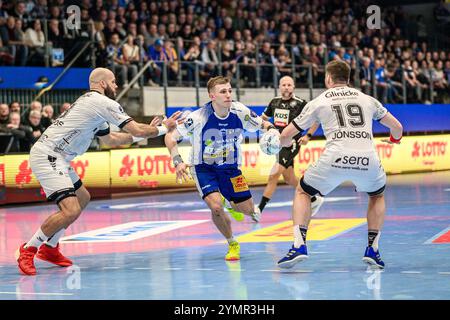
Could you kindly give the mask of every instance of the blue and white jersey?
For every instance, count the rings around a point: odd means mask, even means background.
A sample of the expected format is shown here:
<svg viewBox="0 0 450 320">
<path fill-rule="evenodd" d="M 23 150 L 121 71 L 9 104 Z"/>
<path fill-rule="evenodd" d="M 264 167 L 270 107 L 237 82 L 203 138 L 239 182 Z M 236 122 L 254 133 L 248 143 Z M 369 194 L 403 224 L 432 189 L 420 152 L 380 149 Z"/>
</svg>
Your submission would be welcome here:
<svg viewBox="0 0 450 320">
<path fill-rule="evenodd" d="M 262 129 L 263 119 L 240 102 L 233 101 L 229 113 L 225 118 L 221 118 L 215 113 L 211 102 L 207 103 L 201 108 L 189 114 L 183 124 L 178 125 L 177 129 L 180 135 L 184 137 L 189 137 L 192 146 L 190 158 L 190 163 L 193 165 L 205 164 L 218 168 L 228 168 L 241 166 L 241 153 L 240 144 L 242 143 L 244 130 L 252 132 Z"/>
</svg>

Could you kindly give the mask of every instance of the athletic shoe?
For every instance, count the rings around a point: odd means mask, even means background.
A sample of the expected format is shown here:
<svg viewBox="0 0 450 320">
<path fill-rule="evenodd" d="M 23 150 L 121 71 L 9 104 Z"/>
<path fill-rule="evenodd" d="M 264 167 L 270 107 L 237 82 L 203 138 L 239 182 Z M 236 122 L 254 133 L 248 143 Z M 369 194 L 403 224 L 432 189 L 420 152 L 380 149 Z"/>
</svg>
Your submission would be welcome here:
<svg viewBox="0 0 450 320">
<path fill-rule="evenodd" d="M 16 250 L 15 255 L 16 260 L 18 263 L 19 270 L 20 270 L 22 274 L 27 275 L 36 275 L 36 269 L 34 263 L 34 256 L 36 255 L 37 249 L 36 247 L 32 247 L 32 246 L 25 248 L 24 249 L 25 244 L 25 242 L 20 248 Z"/>
<path fill-rule="evenodd" d="M 308 259 L 307 249 L 306 245 L 302 245 L 298 248 L 292 247 L 286 255 L 280 260 L 277 263 L 280 268 L 291 268 L 297 263 L 305 260 Z"/>
<path fill-rule="evenodd" d="M 311 209 L 312 211 L 311 216 L 314 216 L 318 211 L 324 202 L 324 198 L 320 196 L 315 196 L 316 198 L 316 200 L 312 202 L 311 203 Z"/>
<path fill-rule="evenodd" d="M 49 246 L 45 244 L 40 247 L 38 252 L 36 256 L 40 259 L 54 264 L 63 267 L 67 267 L 72 265 L 73 264 L 71 260 L 65 257 L 59 250 L 59 242 L 58 245 L 54 248 Z"/>
<path fill-rule="evenodd" d="M 364 262 L 370 265 L 376 266 L 381 269 L 384 269 L 385 265 L 383 261 L 381 259 L 379 251 L 375 251 L 373 247 L 369 246 L 368 246 L 365 251 L 364 257 L 362 259 Z"/>
<path fill-rule="evenodd" d="M 236 241 L 234 241 L 229 244 L 229 249 L 227 254 L 226 255 L 225 260 L 230 261 L 240 260 L 240 246 L 238 242 Z"/>
<path fill-rule="evenodd" d="M 224 198 L 226 197 L 221 196 L 222 198 L 222 203 L 224 207 L 228 212 L 235 220 L 239 222 L 244 220 L 244 214 L 235 210 L 230 206 L 232 205 L 226 202 L 228 201 Z"/>
<path fill-rule="evenodd" d="M 260 221 L 261 217 L 261 212 L 258 206 L 256 204 L 254 208 L 254 213 L 251 214 L 251 217 L 253 221 L 257 223 L 258 222 Z"/>
</svg>

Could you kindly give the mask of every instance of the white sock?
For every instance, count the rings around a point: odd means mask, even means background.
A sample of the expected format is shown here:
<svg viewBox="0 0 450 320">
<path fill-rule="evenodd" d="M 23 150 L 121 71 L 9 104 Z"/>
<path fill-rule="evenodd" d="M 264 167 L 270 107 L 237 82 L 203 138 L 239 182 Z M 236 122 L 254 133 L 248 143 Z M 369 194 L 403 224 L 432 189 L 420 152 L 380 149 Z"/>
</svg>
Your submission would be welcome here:
<svg viewBox="0 0 450 320">
<path fill-rule="evenodd" d="M 373 243 L 372 246 L 375 251 L 378 251 L 378 244 L 381 232 L 382 231 L 379 231 L 375 238 Z"/>
<path fill-rule="evenodd" d="M 232 237 L 227 239 L 228 243 L 231 244 L 232 242 L 236 242 L 235 238 L 234 237 L 233 235 Z"/>
<path fill-rule="evenodd" d="M 303 238 L 300 230 L 300 226 L 298 225 L 296 225 L 293 227 L 294 231 L 294 247 L 296 248 L 300 248 L 300 246 L 304 244 Z"/>
<path fill-rule="evenodd" d="M 39 248 L 44 242 L 48 240 L 48 238 L 42 231 L 40 227 L 38 230 L 24 247 L 25 248 L 27 248 L 31 246 L 34 247 Z"/>
<path fill-rule="evenodd" d="M 60 230 L 47 240 L 46 244 L 54 248 L 58 245 L 59 239 L 64 235 L 65 229 L 63 228 Z"/>
</svg>

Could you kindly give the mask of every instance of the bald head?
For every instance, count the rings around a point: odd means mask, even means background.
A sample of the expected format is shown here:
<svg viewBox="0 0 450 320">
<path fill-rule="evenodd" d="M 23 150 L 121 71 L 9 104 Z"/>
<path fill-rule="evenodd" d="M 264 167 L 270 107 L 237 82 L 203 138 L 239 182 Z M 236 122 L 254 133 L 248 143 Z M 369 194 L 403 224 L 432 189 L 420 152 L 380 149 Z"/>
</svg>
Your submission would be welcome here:
<svg viewBox="0 0 450 320">
<path fill-rule="evenodd" d="M 103 94 L 112 99 L 114 99 L 116 94 L 117 85 L 116 84 L 115 76 L 111 70 L 104 68 L 95 68 L 91 73 L 89 77 L 89 85 L 91 90 L 95 90 Z"/>
<path fill-rule="evenodd" d="M 109 69 L 103 68 L 95 68 L 90 74 L 89 79 L 89 83 L 90 87 L 91 87 L 101 81 L 107 81 L 110 77 L 114 78 L 114 74 Z"/>
<path fill-rule="evenodd" d="M 281 78 L 279 84 L 279 88 L 283 99 L 285 100 L 289 100 L 293 95 L 294 90 L 295 88 L 295 84 L 293 78 L 289 76 L 285 76 Z"/>
</svg>

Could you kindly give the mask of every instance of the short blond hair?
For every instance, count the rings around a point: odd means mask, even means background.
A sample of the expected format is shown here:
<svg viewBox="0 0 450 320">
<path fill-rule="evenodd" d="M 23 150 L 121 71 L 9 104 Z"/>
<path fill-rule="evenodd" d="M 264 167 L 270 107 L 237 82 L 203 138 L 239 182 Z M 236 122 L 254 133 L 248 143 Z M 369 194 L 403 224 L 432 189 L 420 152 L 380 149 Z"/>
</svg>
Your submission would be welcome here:
<svg viewBox="0 0 450 320">
<path fill-rule="evenodd" d="M 226 84 L 231 82 L 230 78 L 221 76 L 217 76 L 217 77 L 210 78 L 208 82 L 207 83 L 207 88 L 209 94 L 215 86 L 218 85 Z"/>
<path fill-rule="evenodd" d="M 351 68 L 347 62 L 335 60 L 330 62 L 326 65 L 326 73 L 328 73 L 334 83 L 339 82 L 343 82 L 347 83 L 349 80 L 350 76 Z"/>
</svg>

